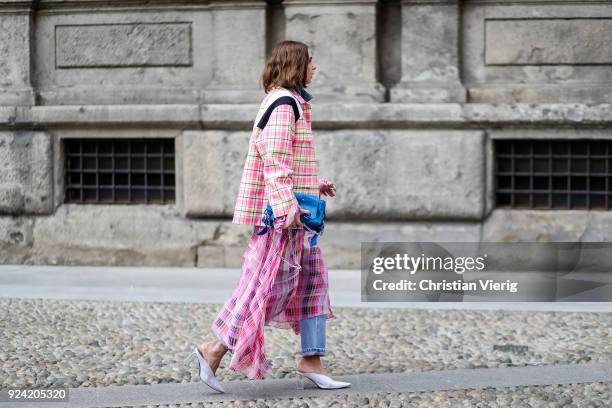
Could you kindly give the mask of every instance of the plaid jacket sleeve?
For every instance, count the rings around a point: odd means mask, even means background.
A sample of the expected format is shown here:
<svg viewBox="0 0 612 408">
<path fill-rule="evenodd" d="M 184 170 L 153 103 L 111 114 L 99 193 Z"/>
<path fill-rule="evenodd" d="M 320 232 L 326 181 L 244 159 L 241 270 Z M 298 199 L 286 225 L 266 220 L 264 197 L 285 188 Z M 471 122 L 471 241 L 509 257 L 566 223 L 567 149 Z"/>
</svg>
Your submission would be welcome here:
<svg viewBox="0 0 612 408">
<path fill-rule="evenodd" d="M 266 197 L 271 205 L 275 217 L 287 215 L 293 206 L 299 206 L 293 192 L 293 141 L 295 137 L 295 116 L 291 105 L 280 105 L 272 111 L 267 124 L 258 137 L 257 148 L 262 158 Z"/>
</svg>

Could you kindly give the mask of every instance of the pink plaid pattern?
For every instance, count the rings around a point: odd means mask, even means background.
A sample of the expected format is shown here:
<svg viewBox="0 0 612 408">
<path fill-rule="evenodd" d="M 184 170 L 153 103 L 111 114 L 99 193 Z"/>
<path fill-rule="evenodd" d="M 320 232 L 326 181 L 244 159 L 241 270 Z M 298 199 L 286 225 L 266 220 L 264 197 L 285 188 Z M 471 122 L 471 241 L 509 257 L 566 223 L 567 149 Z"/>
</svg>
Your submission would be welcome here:
<svg viewBox="0 0 612 408">
<path fill-rule="evenodd" d="M 328 294 L 328 276 L 320 247 L 304 247 L 304 243 L 309 241 L 311 233 L 303 229 L 282 229 L 282 225 L 285 221 L 283 217 L 274 220 L 274 228 L 270 228 L 267 234 L 261 235 L 255 234 L 264 227 L 256 226 L 243 256 L 242 273 L 235 289 L 212 324 L 212 329 L 223 343 L 228 347 L 231 358 L 229 368 L 242 373 L 251 379 L 263 379 L 266 374 L 272 373 L 272 363 L 266 359 L 264 345 L 264 326 L 292 329 L 296 335 L 300 333 L 300 320 L 311 317 L 324 314 L 327 319 L 334 318 Z"/>
<path fill-rule="evenodd" d="M 261 219 L 269 202 L 276 218 L 288 214 L 292 206 L 298 205 L 293 193 L 297 192 L 319 196 L 319 180 L 317 176 L 317 163 L 315 158 L 314 143 L 311 130 L 311 112 L 310 105 L 296 90 L 289 90 L 301 103 L 304 115 L 296 122 L 292 108 L 288 105 L 282 105 L 275 108 L 270 116 L 267 126 L 262 131 L 254 126 L 241 179 L 232 222 L 238 224 L 263 225 Z M 264 111 L 269 93 L 263 100 L 259 112 Z"/>
</svg>

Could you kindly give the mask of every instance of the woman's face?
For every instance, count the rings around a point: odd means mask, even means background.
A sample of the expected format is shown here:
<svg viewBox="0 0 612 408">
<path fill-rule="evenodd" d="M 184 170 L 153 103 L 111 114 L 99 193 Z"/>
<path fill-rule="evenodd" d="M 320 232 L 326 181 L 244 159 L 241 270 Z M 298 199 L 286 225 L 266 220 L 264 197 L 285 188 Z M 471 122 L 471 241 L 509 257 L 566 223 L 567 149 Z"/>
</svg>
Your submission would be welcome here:
<svg viewBox="0 0 612 408">
<path fill-rule="evenodd" d="M 312 61 L 312 54 L 310 49 L 308 49 L 308 54 L 309 60 L 308 64 L 307 73 L 306 84 L 310 83 L 313 77 L 314 72 L 316 69 L 316 67 Z"/>
</svg>

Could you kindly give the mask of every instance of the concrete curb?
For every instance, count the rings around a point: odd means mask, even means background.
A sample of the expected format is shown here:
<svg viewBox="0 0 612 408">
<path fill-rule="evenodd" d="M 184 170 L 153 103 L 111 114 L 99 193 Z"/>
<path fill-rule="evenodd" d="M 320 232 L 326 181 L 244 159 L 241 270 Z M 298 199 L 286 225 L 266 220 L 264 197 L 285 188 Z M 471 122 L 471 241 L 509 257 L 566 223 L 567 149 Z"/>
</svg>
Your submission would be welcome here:
<svg viewBox="0 0 612 408">
<path fill-rule="evenodd" d="M 218 393 L 201 383 L 184 383 L 149 385 L 135 385 L 100 387 L 86 387 L 70 389 L 69 403 L 38 403 L 30 405 L 37 407 L 115 407 L 133 405 L 149 405 L 265 399 L 280 399 L 355 394 L 437 391 L 494 387 L 492 388 L 560 384 L 570 384 L 612 381 L 612 361 L 604 363 L 556 365 L 476 369 L 464 369 L 410 373 L 392 373 L 334 376 L 335 379 L 348 381 L 352 383 L 351 387 L 337 390 L 321 390 L 309 381 L 304 390 L 297 390 L 295 378 L 290 379 L 244 380 L 223 383 L 226 393 Z M 10 407 L 9 403 L 0 403 L 0 407 Z M 19 407 L 28 406 L 20 402 Z"/>
</svg>

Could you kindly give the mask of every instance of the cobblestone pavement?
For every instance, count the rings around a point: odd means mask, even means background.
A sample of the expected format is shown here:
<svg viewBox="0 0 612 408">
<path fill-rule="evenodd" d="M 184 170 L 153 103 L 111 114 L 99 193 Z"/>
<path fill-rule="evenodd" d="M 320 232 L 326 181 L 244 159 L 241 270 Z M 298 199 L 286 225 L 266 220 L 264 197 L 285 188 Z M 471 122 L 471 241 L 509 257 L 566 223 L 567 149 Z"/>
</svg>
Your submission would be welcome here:
<svg viewBox="0 0 612 408">
<path fill-rule="evenodd" d="M 0 322 L 0 387 L 14 386 L 59 386 L 80 387 L 198 381 L 195 366 L 184 366 L 183 359 L 196 342 L 214 338 L 209 328 L 221 304 L 81 301 L 1 298 L 0 303 L 2 318 Z M 330 375 L 402 372 L 565 363 L 603 362 L 612 361 L 612 313 L 525 312 L 520 311 L 368 309 L 335 307 L 336 318 L 328 320 L 327 333 L 328 356 L 322 359 Z M 389 394 L 339 396 L 288 400 L 260 400 L 236 402 L 235 406 L 349 406 L 531 406 L 605 406 L 612 398 L 612 383 L 536 386 L 513 388 Z M 292 376 L 299 354 L 299 337 L 289 330 L 266 327 L 266 354 L 274 366 L 273 378 Z M 244 379 L 242 374 L 225 369 L 229 355 L 221 363 L 218 374 L 221 381 Z"/>
</svg>

